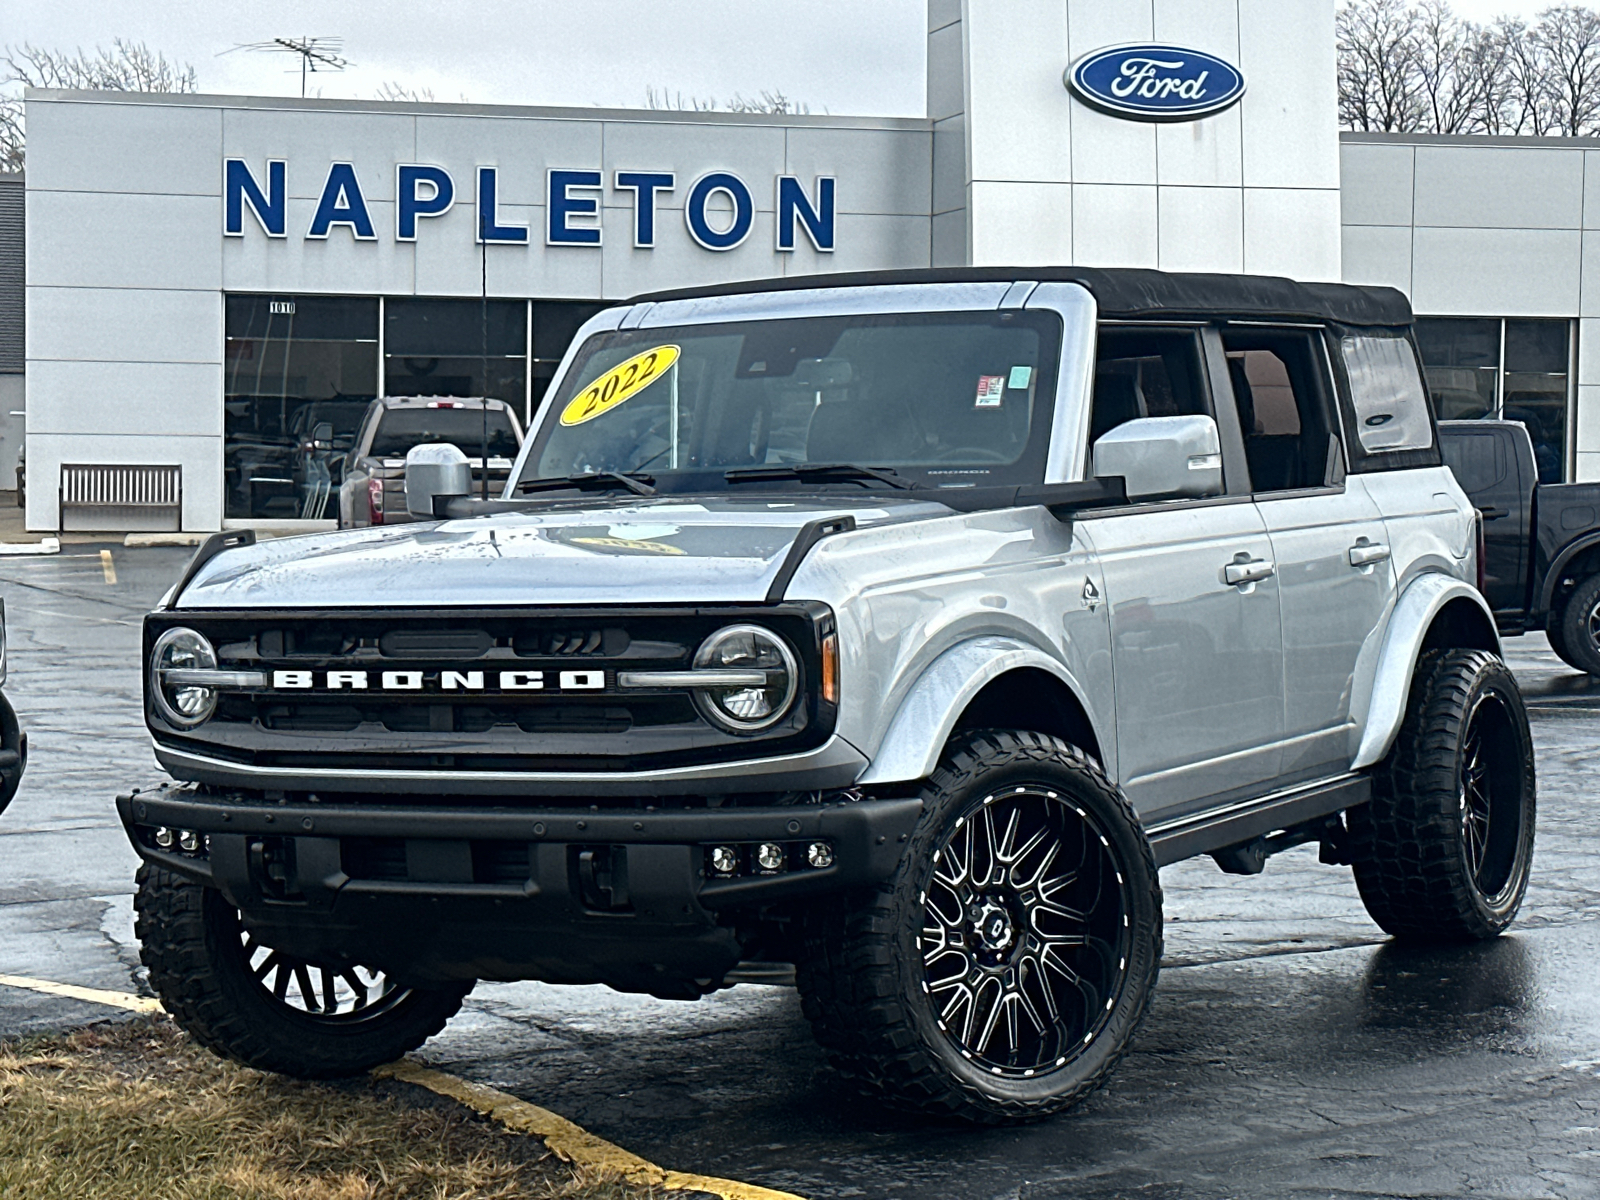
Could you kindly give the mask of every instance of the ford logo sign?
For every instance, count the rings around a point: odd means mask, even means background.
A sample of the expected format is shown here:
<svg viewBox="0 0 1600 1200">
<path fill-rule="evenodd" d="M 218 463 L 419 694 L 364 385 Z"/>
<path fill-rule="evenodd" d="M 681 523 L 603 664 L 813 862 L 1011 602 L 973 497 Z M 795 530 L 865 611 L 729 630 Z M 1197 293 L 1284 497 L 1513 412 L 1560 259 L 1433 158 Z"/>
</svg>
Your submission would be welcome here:
<svg viewBox="0 0 1600 1200">
<path fill-rule="evenodd" d="M 1242 72 L 1227 62 L 1210 54 L 1168 45 L 1130 44 L 1097 50 L 1078 59 L 1064 75 L 1067 87 L 1087 104 L 1116 116 L 1144 121 L 1173 121 L 1192 120 L 1227 109 L 1243 96 L 1246 84 Z"/>
</svg>

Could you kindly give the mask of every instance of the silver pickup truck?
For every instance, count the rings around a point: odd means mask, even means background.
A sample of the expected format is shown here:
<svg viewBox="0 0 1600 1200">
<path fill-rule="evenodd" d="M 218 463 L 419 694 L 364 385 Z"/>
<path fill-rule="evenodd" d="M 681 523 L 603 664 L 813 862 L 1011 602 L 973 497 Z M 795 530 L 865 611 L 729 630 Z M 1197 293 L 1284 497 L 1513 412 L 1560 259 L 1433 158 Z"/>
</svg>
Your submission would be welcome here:
<svg viewBox="0 0 1600 1200">
<path fill-rule="evenodd" d="M 500 499 L 475 500 L 464 455 L 448 444 L 412 450 L 404 487 L 417 523 L 258 543 L 239 531 L 214 537 L 145 625 L 146 715 L 160 763 L 179 781 L 118 799 L 141 866 L 137 925 L 153 987 L 193 1036 L 236 1060 L 305 1077 L 354 1073 L 407 1051 L 440 1029 L 477 979 L 594 983 L 687 1000 L 739 981 L 795 977 L 817 1036 L 841 1071 L 890 1102 L 981 1121 L 1029 1119 L 1068 1107 L 1102 1083 L 1124 1052 L 1151 998 L 1162 950 L 1161 865 L 1207 853 L 1226 871 L 1253 875 L 1275 851 L 1317 841 L 1323 862 L 1350 865 L 1372 918 L 1399 939 L 1462 940 L 1496 936 L 1520 907 L 1533 850 L 1535 779 L 1526 713 L 1478 585 L 1479 518 L 1444 465 L 1400 292 L 1258 277 L 1030 267 L 777 280 L 642 298 L 599 313 L 575 337 Z"/>
</svg>

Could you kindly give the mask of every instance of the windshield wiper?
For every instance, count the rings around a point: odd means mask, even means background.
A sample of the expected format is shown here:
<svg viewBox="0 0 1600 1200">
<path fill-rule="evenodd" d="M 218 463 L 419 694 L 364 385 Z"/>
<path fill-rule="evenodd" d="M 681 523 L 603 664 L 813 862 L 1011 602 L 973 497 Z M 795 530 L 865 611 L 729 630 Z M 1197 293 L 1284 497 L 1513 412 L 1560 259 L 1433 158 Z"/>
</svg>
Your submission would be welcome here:
<svg viewBox="0 0 1600 1200">
<path fill-rule="evenodd" d="M 583 490 L 602 490 L 620 487 L 638 495 L 647 496 L 656 494 L 653 476 L 641 473 L 626 473 L 611 471 L 588 471 L 561 477 L 544 478 L 522 481 L 517 486 L 517 492 L 524 494 L 568 488 Z"/>
<path fill-rule="evenodd" d="M 778 480 L 796 480 L 804 482 L 839 480 L 875 480 L 897 489 L 910 490 L 914 484 L 899 477 L 892 469 L 870 467 L 845 463 L 798 463 L 734 469 L 724 472 L 724 480 L 731 484 Z"/>
</svg>

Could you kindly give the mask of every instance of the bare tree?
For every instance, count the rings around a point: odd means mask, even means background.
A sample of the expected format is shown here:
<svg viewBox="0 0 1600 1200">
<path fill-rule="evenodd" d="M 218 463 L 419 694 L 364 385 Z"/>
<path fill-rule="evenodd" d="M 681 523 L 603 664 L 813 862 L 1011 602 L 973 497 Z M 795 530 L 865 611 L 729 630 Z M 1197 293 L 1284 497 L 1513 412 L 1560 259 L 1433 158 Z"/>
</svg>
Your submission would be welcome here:
<svg viewBox="0 0 1600 1200">
<path fill-rule="evenodd" d="M 1358 0 L 1341 8 L 1335 16 L 1338 48 L 1338 99 L 1341 122 L 1351 129 L 1390 132 L 1415 129 L 1423 115 L 1419 63 L 1419 15 L 1403 0 Z"/>
<path fill-rule="evenodd" d="M 1417 94 L 1423 124 L 1436 133 L 1480 133 L 1493 121 L 1489 114 L 1503 104 L 1504 85 L 1494 64 L 1504 51 L 1491 30 L 1457 19 L 1443 0 L 1426 0 L 1417 10 L 1414 35 Z"/>
<path fill-rule="evenodd" d="M 781 115 L 806 115 L 812 112 L 809 103 L 793 100 L 783 92 L 763 89 L 757 97 L 747 97 L 737 92 L 725 100 L 709 97 L 686 96 L 681 92 L 670 93 L 649 84 L 646 88 L 646 106 L 653 110 L 708 112 L 723 111 L 738 113 L 761 113 Z"/>
<path fill-rule="evenodd" d="M 1350 0 L 1336 15 L 1340 120 L 1346 127 L 1361 130 L 1554 136 L 1600 135 L 1600 12 L 1579 5 L 1561 4 L 1542 10 L 1531 24 L 1506 15 L 1486 26 L 1456 18 L 1445 0 Z"/>
<path fill-rule="evenodd" d="M 1531 35 L 1543 56 L 1547 106 L 1548 132 L 1569 136 L 1593 134 L 1600 119 L 1600 13 L 1581 7 L 1566 5 L 1542 11 Z"/>
<path fill-rule="evenodd" d="M 110 49 L 97 47 L 91 54 L 80 49 L 70 53 L 47 50 L 28 44 L 7 47 L 0 54 L 0 86 L 20 84 L 25 87 L 172 93 L 197 91 L 194 66 L 170 60 L 142 43 L 115 38 Z M 0 170 L 21 171 L 25 158 L 24 110 L 21 96 L 5 95 L 0 96 Z"/>
<path fill-rule="evenodd" d="M 0 172 L 19 172 L 23 170 L 25 157 L 24 146 L 23 104 L 20 97 L 10 96 L 0 96 Z"/>
<path fill-rule="evenodd" d="M 1548 92 L 1542 48 L 1523 21 L 1502 16 L 1493 26 L 1504 47 L 1504 78 L 1506 86 L 1501 132 L 1513 135 L 1526 134 L 1537 136 L 1545 133 L 1548 126 Z"/>
<path fill-rule="evenodd" d="M 5 82 L 34 87 L 170 93 L 196 91 L 196 78 L 193 66 L 176 62 L 140 43 L 115 38 L 110 49 L 96 48 L 91 54 L 80 49 L 70 53 L 51 51 L 27 44 L 7 47 L 0 57 Z"/>
<path fill-rule="evenodd" d="M 395 81 L 387 81 L 378 88 L 374 97 L 380 101 L 395 102 L 426 103 L 436 100 L 433 91 L 427 87 L 417 88 L 408 86 Z"/>
</svg>

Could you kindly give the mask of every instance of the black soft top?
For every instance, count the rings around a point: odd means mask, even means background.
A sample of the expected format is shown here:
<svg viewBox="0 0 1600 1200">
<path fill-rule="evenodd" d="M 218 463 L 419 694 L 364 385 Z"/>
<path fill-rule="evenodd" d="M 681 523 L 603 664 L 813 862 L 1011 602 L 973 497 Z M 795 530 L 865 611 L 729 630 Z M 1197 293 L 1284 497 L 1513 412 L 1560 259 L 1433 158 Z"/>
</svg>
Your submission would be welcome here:
<svg viewBox="0 0 1600 1200">
<path fill-rule="evenodd" d="M 1247 319 L 1327 320 L 1354 326 L 1409 326 L 1413 320 L 1408 298 L 1395 288 L 1331 283 L 1302 283 L 1283 277 L 1236 274 L 1170 273 L 1146 268 L 1028 267 L 955 267 L 793 276 L 649 293 L 634 297 L 631 302 L 657 302 L 754 293 L 888 285 L 1029 281 L 1078 283 L 1094 295 L 1101 317 L 1235 317 Z"/>
</svg>

